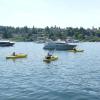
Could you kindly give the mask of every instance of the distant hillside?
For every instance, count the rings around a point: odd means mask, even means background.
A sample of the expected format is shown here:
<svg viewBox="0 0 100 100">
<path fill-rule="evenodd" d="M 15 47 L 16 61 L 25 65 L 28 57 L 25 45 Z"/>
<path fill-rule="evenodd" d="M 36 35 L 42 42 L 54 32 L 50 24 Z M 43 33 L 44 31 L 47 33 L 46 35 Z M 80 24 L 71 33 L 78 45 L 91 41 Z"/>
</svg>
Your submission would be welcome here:
<svg viewBox="0 0 100 100">
<path fill-rule="evenodd" d="M 28 28 L 27 26 L 23 27 L 18 27 L 14 28 L 16 27 L 4 26 L 0 26 L 0 38 L 3 39 L 1 38 L 6 39 L 11 39 L 17 41 L 37 41 L 40 36 L 43 39 L 48 38 L 53 40 L 60 39 L 64 40 L 65 39 L 68 37 L 72 37 L 73 39 L 77 39 L 83 41 L 100 41 L 100 28 L 95 28 L 89 29 L 91 28 L 85 29 L 83 27 L 77 28 L 68 27 L 64 28 L 56 27 L 58 26 L 52 27 L 48 27 L 48 26 L 44 28 L 35 28 L 33 25 L 33 28 Z"/>
</svg>

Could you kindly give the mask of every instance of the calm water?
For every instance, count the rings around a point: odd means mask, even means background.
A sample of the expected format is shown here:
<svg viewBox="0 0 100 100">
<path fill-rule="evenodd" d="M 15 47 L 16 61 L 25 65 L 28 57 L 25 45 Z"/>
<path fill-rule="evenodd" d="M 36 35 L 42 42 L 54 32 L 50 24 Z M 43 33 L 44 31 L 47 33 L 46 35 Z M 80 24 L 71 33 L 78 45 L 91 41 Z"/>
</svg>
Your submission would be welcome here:
<svg viewBox="0 0 100 100">
<path fill-rule="evenodd" d="M 55 56 L 56 54 L 59 58 L 58 60 L 47 64 L 48 63 L 43 62 L 44 55 L 48 52 L 41 49 L 43 48 L 43 44 L 29 43 L 25 42 L 17 42 L 14 47 L 0 47 L 0 100 L 100 100 L 100 43 L 80 43 L 78 44 L 78 48 L 86 50 L 84 52 L 76 53 L 64 51 L 55 51 Z M 11 54 L 14 50 L 18 53 L 23 53 L 28 54 L 28 58 L 20 59 L 14 60 L 16 61 L 10 60 L 6 60 L 5 58 L 6 56 Z"/>
</svg>

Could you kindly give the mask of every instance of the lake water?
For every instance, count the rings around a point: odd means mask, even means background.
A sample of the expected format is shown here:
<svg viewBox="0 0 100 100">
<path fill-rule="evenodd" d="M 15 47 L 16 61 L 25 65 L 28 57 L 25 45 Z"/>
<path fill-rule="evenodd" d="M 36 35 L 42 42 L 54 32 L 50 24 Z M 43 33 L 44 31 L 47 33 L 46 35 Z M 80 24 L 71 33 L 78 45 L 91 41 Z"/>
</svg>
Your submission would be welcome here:
<svg viewBox="0 0 100 100">
<path fill-rule="evenodd" d="M 100 100 L 100 43 L 88 43 L 90 42 L 84 43 L 78 43 L 78 48 L 86 50 L 84 52 L 80 52 L 76 53 L 65 51 L 55 51 L 54 55 L 55 54 L 60 58 L 56 61 L 54 61 L 50 63 L 47 63 L 43 62 L 43 59 L 47 52 L 47 51 L 43 50 L 43 44 L 38 44 L 30 42 L 18 42 L 16 43 L 15 43 L 14 47 L 0 47 L 0 100 Z M 4 58 L 9 55 L 14 51 L 18 53 L 23 53 L 28 54 L 28 57 L 23 59 L 16 59 L 15 61 L 10 59 L 8 61 Z"/>
</svg>

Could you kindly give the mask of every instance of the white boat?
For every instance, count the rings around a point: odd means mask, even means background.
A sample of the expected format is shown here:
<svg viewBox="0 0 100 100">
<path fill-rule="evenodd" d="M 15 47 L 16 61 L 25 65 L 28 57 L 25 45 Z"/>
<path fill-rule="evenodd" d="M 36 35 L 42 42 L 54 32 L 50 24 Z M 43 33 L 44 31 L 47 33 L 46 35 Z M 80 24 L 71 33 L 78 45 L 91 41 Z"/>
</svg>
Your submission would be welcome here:
<svg viewBox="0 0 100 100">
<path fill-rule="evenodd" d="M 9 46 L 13 46 L 15 43 L 8 40 L 1 40 L 0 43 L 1 48 L 2 47 Z"/>
<path fill-rule="evenodd" d="M 73 48 L 74 48 L 78 45 L 69 44 L 63 41 L 51 41 L 47 43 L 46 43 L 44 47 L 42 48 L 49 50 L 73 50 Z"/>
</svg>

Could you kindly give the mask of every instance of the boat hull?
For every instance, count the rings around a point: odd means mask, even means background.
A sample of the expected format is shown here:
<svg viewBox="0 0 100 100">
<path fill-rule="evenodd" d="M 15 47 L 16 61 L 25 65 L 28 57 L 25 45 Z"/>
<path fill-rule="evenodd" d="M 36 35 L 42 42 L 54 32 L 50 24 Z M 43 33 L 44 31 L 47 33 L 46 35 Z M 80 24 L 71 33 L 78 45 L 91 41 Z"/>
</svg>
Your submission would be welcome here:
<svg viewBox="0 0 100 100">
<path fill-rule="evenodd" d="M 54 44 L 46 44 L 43 49 L 50 50 L 71 50 L 76 47 L 76 45 L 68 44 L 64 44 L 60 43 L 58 44 L 52 43 Z"/>
<path fill-rule="evenodd" d="M 13 43 L 0 43 L 0 47 L 12 46 L 15 44 Z"/>
<path fill-rule="evenodd" d="M 25 54 L 18 54 L 14 56 L 7 56 L 6 59 L 13 59 L 22 58 L 26 58 L 28 56 Z"/>
</svg>

